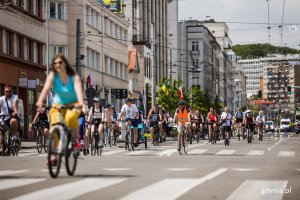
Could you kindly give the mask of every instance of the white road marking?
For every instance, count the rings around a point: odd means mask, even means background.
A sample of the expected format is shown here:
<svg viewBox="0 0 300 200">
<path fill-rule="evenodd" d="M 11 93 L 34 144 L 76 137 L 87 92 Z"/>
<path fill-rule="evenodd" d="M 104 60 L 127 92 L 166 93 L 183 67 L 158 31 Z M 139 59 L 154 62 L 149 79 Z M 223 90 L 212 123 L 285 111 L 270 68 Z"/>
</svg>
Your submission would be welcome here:
<svg viewBox="0 0 300 200">
<path fill-rule="evenodd" d="M 280 156 L 284 156 L 291 157 L 295 156 L 295 151 L 280 151 L 278 155 Z"/>
<path fill-rule="evenodd" d="M 0 181 L 0 190 L 4 190 L 17 187 L 23 186 L 36 183 L 48 180 L 44 178 L 30 178 L 28 179 L 4 179 Z"/>
<path fill-rule="evenodd" d="M 43 169 L 40 171 L 45 172 L 49 172 L 49 169 Z M 60 171 L 66 171 L 66 169 L 62 169 L 61 167 Z"/>
<path fill-rule="evenodd" d="M 191 151 L 187 154 L 196 155 L 197 155 L 205 153 L 208 149 L 196 149 Z"/>
<path fill-rule="evenodd" d="M 269 148 L 266 150 L 270 150 L 269 151 L 273 148 Z"/>
<path fill-rule="evenodd" d="M 33 192 L 13 199 L 16 200 L 25 200 L 29 199 L 34 200 L 39 200 L 43 197 L 46 197 L 48 199 L 63 200 L 67 200 L 72 199 L 85 194 L 91 192 L 111 186 L 122 182 L 126 180 L 127 179 L 121 178 L 116 179 L 114 178 L 87 178 L 80 181 L 78 181 L 66 184 L 48 188 Z"/>
<path fill-rule="evenodd" d="M 195 169 L 193 168 L 167 168 L 167 170 L 174 171 L 190 171 Z"/>
<path fill-rule="evenodd" d="M 177 152 L 177 149 L 167 149 L 169 150 L 165 150 L 161 152 L 156 153 L 157 155 L 162 156 L 170 156 L 174 153 Z"/>
<path fill-rule="evenodd" d="M 239 171 L 244 171 L 242 172 L 249 171 L 255 171 L 260 169 L 250 168 L 233 168 L 230 170 Z"/>
<path fill-rule="evenodd" d="M 258 156 L 264 155 L 264 151 L 260 151 L 253 150 L 249 151 L 247 155 L 249 155 L 253 156 L 260 155 Z"/>
<path fill-rule="evenodd" d="M 300 169 L 295 169 L 298 171 L 300 171 Z"/>
<path fill-rule="evenodd" d="M 220 151 L 215 154 L 217 155 L 229 155 L 233 154 L 236 150 L 220 150 Z"/>
<path fill-rule="evenodd" d="M 34 155 L 38 155 L 40 153 L 25 153 L 23 154 L 18 154 L 19 157 L 22 157 Z"/>
<path fill-rule="evenodd" d="M 128 153 L 125 154 L 129 155 L 140 155 L 145 154 L 151 152 L 150 150 L 140 150 L 139 151 L 135 151 Z"/>
<path fill-rule="evenodd" d="M 192 189 L 197 186 L 220 175 L 228 170 L 229 169 L 221 168 L 201 178 L 197 179 L 196 178 L 190 179 L 179 178 L 177 179 L 165 179 L 151 185 L 143 188 L 131 193 L 124 197 L 120 199 L 122 200 L 131 200 L 136 199 L 151 200 L 155 199 L 172 200 L 176 199 Z M 169 189 L 172 188 L 171 190 Z"/>
<path fill-rule="evenodd" d="M 28 170 L 2 170 L 4 171 L 0 171 L 0 176 L 4 176 L 13 174 L 24 173 L 30 171 Z"/>
<path fill-rule="evenodd" d="M 112 150 L 114 151 L 103 152 L 102 155 L 106 156 L 107 155 L 111 155 L 120 153 L 125 151 L 127 150 Z"/>
<path fill-rule="evenodd" d="M 109 171 L 125 171 L 132 170 L 132 168 L 105 168 L 102 170 Z"/>
<path fill-rule="evenodd" d="M 39 154 L 41 155 L 37 155 L 40 157 L 45 157 L 49 154 Z"/>
<path fill-rule="evenodd" d="M 284 192 L 288 182 L 289 181 L 278 181 L 258 180 L 247 180 L 237 188 L 227 199 L 228 200 L 241 200 L 239 199 L 247 200 L 254 200 L 252 199 L 259 200 L 281 200 L 283 197 L 283 193 L 279 192 L 275 192 L 272 190 L 281 190 L 281 188 Z"/>
</svg>

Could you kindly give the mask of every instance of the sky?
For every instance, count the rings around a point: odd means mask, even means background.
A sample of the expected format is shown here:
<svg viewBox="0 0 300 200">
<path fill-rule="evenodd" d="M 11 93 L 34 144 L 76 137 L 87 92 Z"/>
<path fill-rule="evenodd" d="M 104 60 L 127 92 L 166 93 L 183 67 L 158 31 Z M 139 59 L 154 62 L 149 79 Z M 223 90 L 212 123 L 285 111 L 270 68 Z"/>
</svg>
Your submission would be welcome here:
<svg viewBox="0 0 300 200">
<path fill-rule="evenodd" d="M 188 19 L 191 17 L 192 19 L 203 20 L 208 16 L 218 22 L 226 22 L 229 28 L 229 36 L 233 43 L 233 45 L 238 44 L 261 43 L 268 43 L 268 1 L 266 0 L 179 0 L 179 20 Z M 283 21 L 284 25 L 283 32 L 283 44 L 290 47 L 300 49 L 300 0 L 285 0 L 284 16 Z M 281 25 L 283 10 L 283 4 L 284 0 L 269 0 L 270 26 L 271 44 L 278 46 L 281 46 L 280 28 L 277 26 Z M 297 25 L 298 31 L 289 31 L 289 24 Z"/>
</svg>

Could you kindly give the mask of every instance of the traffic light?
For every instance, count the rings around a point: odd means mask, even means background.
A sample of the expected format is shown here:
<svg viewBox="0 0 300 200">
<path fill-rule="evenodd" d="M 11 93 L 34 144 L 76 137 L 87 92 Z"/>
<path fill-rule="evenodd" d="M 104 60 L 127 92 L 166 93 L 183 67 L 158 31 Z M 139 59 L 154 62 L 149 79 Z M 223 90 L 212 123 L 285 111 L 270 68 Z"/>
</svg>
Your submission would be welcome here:
<svg viewBox="0 0 300 200">
<path fill-rule="evenodd" d="M 262 91 L 260 89 L 258 92 L 258 98 L 261 99 L 262 97 Z"/>
<path fill-rule="evenodd" d="M 291 88 L 290 84 L 287 88 L 287 94 L 290 95 L 291 95 L 292 91 L 291 93 Z"/>
</svg>

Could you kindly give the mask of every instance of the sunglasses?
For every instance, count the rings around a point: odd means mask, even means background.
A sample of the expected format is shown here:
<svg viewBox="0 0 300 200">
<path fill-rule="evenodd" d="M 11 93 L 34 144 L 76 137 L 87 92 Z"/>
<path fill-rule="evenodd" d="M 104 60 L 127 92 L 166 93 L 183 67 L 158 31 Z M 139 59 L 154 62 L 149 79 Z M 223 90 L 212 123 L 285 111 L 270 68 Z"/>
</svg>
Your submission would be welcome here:
<svg viewBox="0 0 300 200">
<path fill-rule="evenodd" d="M 5 93 L 11 93 L 11 91 L 5 91 Z"/>
<path fill-rule="evenodd" d="M 60 62 L 54 62 L 54 65 L 60 64 L 59 65 L 63 64 L 63 61 L 58 61 Z"/>
</svg>

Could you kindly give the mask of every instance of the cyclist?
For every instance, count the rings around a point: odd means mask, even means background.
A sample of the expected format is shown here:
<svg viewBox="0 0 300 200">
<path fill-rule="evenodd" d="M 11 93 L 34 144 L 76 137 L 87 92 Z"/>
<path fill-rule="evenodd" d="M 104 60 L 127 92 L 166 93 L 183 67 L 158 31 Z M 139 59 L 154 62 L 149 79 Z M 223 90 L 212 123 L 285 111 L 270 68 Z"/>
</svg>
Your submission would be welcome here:
<svg viewBox="0 0 300 200">
<path fill-rule="evenodd" d="M 205 138 L 204 127 L 205 122 L 205 118 L 201 112 L 198 111 L 200 110 L 196 110 L 196 113 L 195 113 L 198 119 L 197 124 L 197 125 L 199 128 L 200 133 L 202 134 L 202 138 L 204 139 Z"/>
<path fill-rule="evenodd" d="M 215 112 L 213 108 L 210 108 L 210 110 L 207 115 L 207 119 L 209 132 L 209 142 L 211 142 L 211 137 L 212 131 L 216 131 L 217 127 L 216 121 L 217 123 L 217 118 Z"/>
<path fill-rule="evenodd" d="M 246 116 L 245 114 L 243 122 L 245 124 L 246 128 L 246 129 L 250 129 L 251 138 L 253 139 L 254 125 L 254 118 L 252 114 L 252 112 L 246 112 Z"/>
<path fill-rule="evenodd" d="M 242 132 L 242 125 L 241 125 L 243 121 L 243 116 L 244 118 L 243 111 L 242 113 L 240 106 L 235 114 L 235 120 L 236 128 L 238 135 L 239 138 L 240 136 L 240 135 Z"/>
<path fill-rule="evenodd" d="M 152 138 L 154 138 L 154 127 L 157 125 L 159 129 L 159 132 L 162 133 L 162 122 L 161 124 L 162 119 L 162 115 L 161 110 L 160 110 L 158 105 L 156 104 L 149 112 L 147 119 L 148 122 L 150 122 L 150 133 Z M 153 141 L 152 142 L 153 144 Z"/>
<path fill-rule="evenodd" d="M 185 134 L 187 135 L 190 131 L 190 125 L 191 121 L 190 114 L 190 109 L 185 106 L 185 101 L 181 100 L 178 104 L 179 107 L 176 109 L 174 117 L 174 122 L 178 121 L 178 139 L 179 143 L 178 148 L 179 153 L 181 153 L 181 145 L 183 145 L 182 142 L 182 138 L 181 140 L 182 135 L 180 133 L 182 129 L 183 125 L 185 128 Z"/>
<path fill-rule="evenodd" d="M 4 88 L 4 91 L 5 95 L 0 97 L 0 113 L 4 115 L 6 115 L 4 119 L 7 126 L 10 127 L 11 131 L 11 133 L 14 137 L 15 140 L 19 140 L 18 125 L 18 119 L 19 121 L 18 112 L 18 106 L 17 106 L 19 98 L 18 97 L 16 94 L 12 94 L 12 87 L 8 85 L 7 84 Z M 2 137 L 4 137 L 4 133 L 1 132 L 1 129 L 0 132 L 0 140 L 1 146 L 0 146 L 3 150 Z"/>
<path fill-rule="evenodd" d="M 88 106 L 88 102 L 86 99 L 84 102 L 84 105 L 82 109 L 82 115 L 83 113 L 85 118 L 84 131 L 84 145 L 83 154 L 85 155 L 89 154 L 89 138 L 90 126 L 88 122 L 88 118 L 90 110 Z"/>
<path fill-rule="evenodd" d="M 97 126 L 100 140 L 99 143 L 99 148 L 103 148 L 103 135 L 104 127 L 102 122 L 103 116 L 102 111 L 102 107 L 100 103 L 100 99 L 96 97 L 93 100 L 94 104 L 90 111 L 88 118 L 88 123 L 89 121 L 92 125 L 91 126 L 91 139 L 92 143 L 91 148 L 93 151 L 95 147 L 94 142 L 95 127 Z"/>
<path fill-rule="evenodd" d="M 225 135 L 224 142 L 228 141 L 228 143 L 230 142 L 229 139 L 229 134 L 231 130 L 231 124 L 232 116 L 227 107 L 226 108 L 225 106 L 224 111 L 221 115 L 222 127 L 223 127 L 222 131 L 223 129 L 223 136 L 225 132 Z"/>
<path fill-rule="evenodd" d="M 192 137 L 193 139 L 196 133 L 197 125 L 199 120 L 197 115 L 193 107 L 194 106 L 190 106 L 190 110 L 191 124 Z M 192 143 L 192 141 L 189 142 Z"/>
<path fill-rule="evenodd" d="M 126 115 L 126 123 L 125 128 L 126 126 L 126 132 L 128 132 L 130 124 L 131 125 L 133 126 L 134 138 L 134 143 L 136 148 L 138 146 L 137 143 L 138 134 L 137 131 L 138 124 L 139 112 L 136 105 L 132 103 L 131 104 L 132 99 L 128 98 L 125 99 L 125 103 L 122 107 L 119 119 L 122 119 L 122 115 Z"/>
<path fill-rule="evenodd" d="M 81 147 L 79 137 L 78 118 L 81 112 L 81 108 L 83 104 L 83 94 L 82 90 L 81 79 L 68 62 L 63 54 L 58 54 L 53 57 L 52 62 L 52 71 L 48 76 L 40 96 L 36 104 L 38 110 L 41 110 L 43 106 L 43 103 L 52 87 L 53 86 L 55 93 L 52 107 L 49 113 L 51 121 L 51 125 L 58 124 L 59 109 L 58 111 L 57 106 L 61 105 L 74 106 L 72 110 L 63 109 L 61 114 L 65 122 L 66 126 L 71 128 L 73 139 L 73 148 L 79 152 Z M 56 157 L 54 155 L 51 157 L 51 161 L 55 162 Z"/>
<path fill-rule="evenodd" d="M 263 114 L 263 111 L 259 111 L 259 115 L 255 118 L 257 119 L 255 120 L 258 127 L 258 132 L 260 131 L 264 131 L 263 130 L 265 124 L 265 120 L 262 114 Z M 258 136 L 259 138 L 259 135 Z"/>
<path fill-rule="evenodd" d="M 105 141 L 109 141 L 106 139 L 110 139 L 108 138 L 107 138 L 109 134 L 108 133 L 109 131 L 112 135 L 112 129 L 113 113 L 113 109 L 112 111 L 111 106 L 109 103 L 105 105 L 105 109 L 103 110 L 102 117 L 104 125 L 105 135 Z"/>
<path fill-rule="evenodd" d="M 39 111 L 37 112 L 33 120 L 33 124 L 35 124 L 38 120 L 38 122 L 43 124 L 44 126 L 44 134 L 48 139 L 50 135 L 49 134 L 49 123 L 50 119 L 49 114 L 45 107 L 44 107 Z"/>
</svg>

